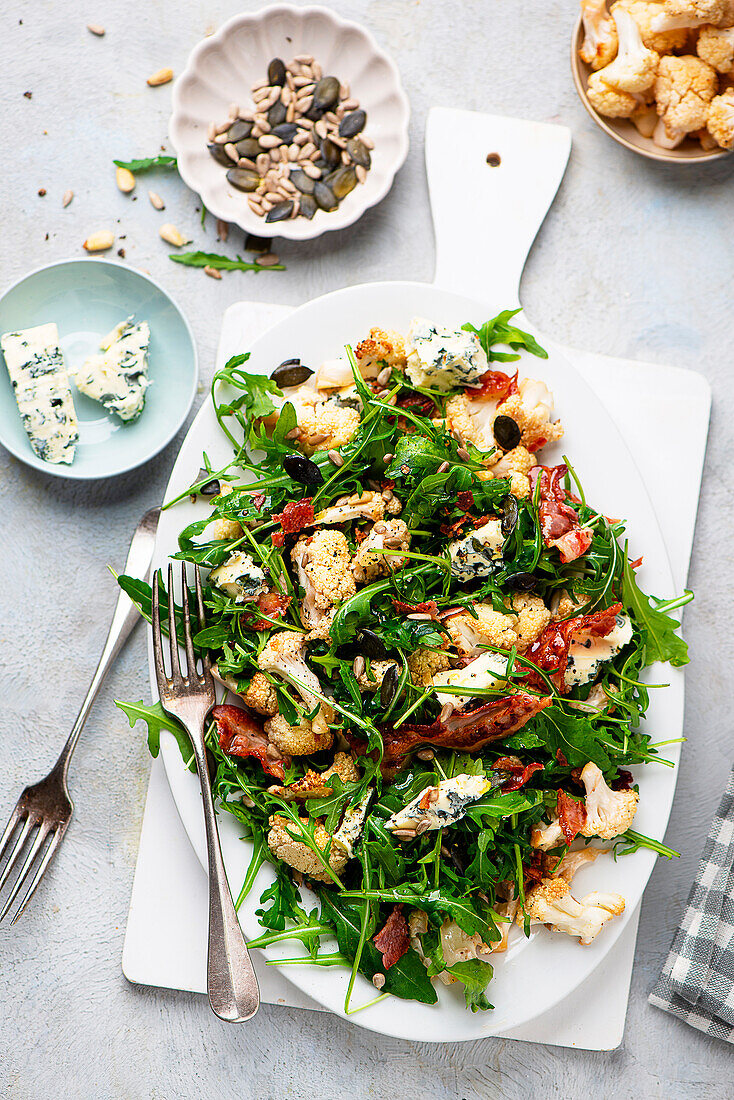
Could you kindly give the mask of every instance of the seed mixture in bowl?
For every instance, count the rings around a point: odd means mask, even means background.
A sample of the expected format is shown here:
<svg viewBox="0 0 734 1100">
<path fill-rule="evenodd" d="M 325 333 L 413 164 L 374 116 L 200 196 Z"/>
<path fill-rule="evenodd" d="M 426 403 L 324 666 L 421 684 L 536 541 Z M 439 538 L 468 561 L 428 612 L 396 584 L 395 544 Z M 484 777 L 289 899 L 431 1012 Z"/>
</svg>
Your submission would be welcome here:
<svg viewBox="0 0 734 1100">
<path fill-rule="evenodd" d="M 219 470 L 209 463 L 181 498 L 205 492 L 210 503 L 180 532 L 176 556 L 203 572 L 206 625 L 193 641 L 233 697 L 213 710 L 207 741 L 217 766 L 212 785 L 222 811 L 235 816 L 252 846 L 241 901 L 266 860 L 274 870 L 268 885 L 251 903 L 264 930 L 249 946 L 296 942 L 290 965 L 345 966 L 345 1012 L 360 972 L 382 993 L 433 1005 L 438 983 L 457 984 L 471 1010 L 492 1008 L 486 989 L 510 939 L 542 924 L 587 946 L 626 908 L 601 867 L 596 893 L 578 889 L 575 874 L 604 850 L 673 852 L 634 829 L 638 803 L 648 799 L 628 768 L 662 760 L 641 722 L 650 702 L 643 669 L 659 660 L 684 665 L 688 655 L 669 612 L 688 600 L 651 600 L 638 586 L 621 521 L 590 502 L 568 461 L 554 465 L 551 449 L 564 435 L 549 388 L 539 379 L 502 369 L 524 352 L 547 355 L 507 310 L 478 328 L 468 323 L 458 330 L 416 317 L 405 334 L 375 327 L 341 357 L 307 365 L 294 357 L 271 367 L 271 377 L 247 372 L 247 353 L 236 356 L 214 377 L 213 411 L 234 452 Z M 146 718 L 155 749 L 160 709 L 123 704 L 131 720 Z M 121 585 L 149 615 L 151 589 L 123 576 Z"/>
<path fill-rule="evenodd" d="M 275 57 L 268 66 L 267 76 L 252 85 L 253 108 L 243 112 L 233 103 L 228 121 L 210 126 L 208 151 L 227 171 L 227 180 L 237 189 L 247 193 L 250 209 L 270 223 L 302 216 L 310 220 L 318 210 L 333 212 L 358 183 L 363 183 L 371 166 L 372 141 L 363 134 L 368 117 L 346 85 L 333 75 L 323 76 L 321 66 L 309 55 L 300 54 L 287 64 Z"/>
</svg>

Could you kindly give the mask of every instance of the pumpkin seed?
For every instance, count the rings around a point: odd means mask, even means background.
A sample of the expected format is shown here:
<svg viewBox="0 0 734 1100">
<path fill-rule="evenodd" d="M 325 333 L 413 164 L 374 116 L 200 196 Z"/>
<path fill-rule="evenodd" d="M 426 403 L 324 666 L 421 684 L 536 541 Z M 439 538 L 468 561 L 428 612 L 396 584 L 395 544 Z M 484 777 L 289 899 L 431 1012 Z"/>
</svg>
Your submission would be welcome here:
<svg viewBox="0 0 734 1100">
<path fill-rule="evenodd" d="M 528 591 L 534 589 L 536 585 L 536 579 L 532 573 L 526 572 L 518 572 L 507 577 L 505 582 L 508 587 L 517 591 Z"/>
<path fill-rule="evenodd" d="M 270 106 L 267 112 L 267 120 L 271 127 L 279 125 L 286 121 L 287 107 L 279 98 Z"/>
<path fill-rule="evenodd" d="M 262 151 L 259 141 L 255 138 L 251 137 L 247 137 L 236 143 L 235 147 L 237 152 L 240 157 L 246 157 L 252 159 L 256 158 Z"/>
<path fill-rule="evenodd" d="M 268 82 L 271 87 L 284 86 L 286 78 L 286 68 L 284 62 L 278 57 L 272 59 L 267 69 Z"/>
<path fill-rule="evenodd" d="M 306 195 L 312 195 L 314 190 L 314 181 L 299 168 L 290 172 L 290 181 L 297 187 L 299 191 Z"/>
<path fill-rule="evenodd" d="M 301 363 L 300 359 L 293 359 L 285 361 L 275 368 L 271 375 L 271 379 L 281 388 L 299 385 L 306 381 L 314 372 Z"/>
<path fill-rule="evenodd" d="M 320 149 L 321 157 L 330 168 L 336 168 L 341 162 L 341 150 L 335 143 L 328 138 L 324 138 L 320 144 Z"/>
<path fill-rule="evenodd" d="M 292 200 L 288 200 L 277 204 L 268 211 L 266 217 L 266 222 L 274 222 L 284 220 L 290 217 L 294 205 Z"/>
<path fill-rule="evenodd" d="M 493 431 L 494 437 L 499 446 L 505 451 L 511 450 L 518 446 L 521 440 L 521 431 L 516 421 L 509 416 L 501 415 L 496 417 L 493 426 Z"/>
<path fill-rule="evenodd" d="M 372 660 L 384 658 L 387 654 L 385 645 L 381 638 L 374 632 L 368 629 L 363 629 L 357 637 L 356 641 L 364 655 Z"/>
<path fill-rule="evenodd" d="M 316 486 L 323 483 L 323 476 L 318 466 L 312 461 L 302 454 L 290 454 L 283 459 L 283 466 L 287 474 L 294 480 L 306 485 Z"/>
<path fill-rule="evenodd" d="M 371 167 L 371 155 L 367 147 L 360 138 L 354 138 L 347 141 L 346 149 L 354 163 L 368 169 Z"/>
<path fill-rule="evenodd" d="M 350 193 L 356 185 L 357 179 L 355 169 L 351 166 L 340 168 L 334 173 L 329 182 L 332 191 L 336 199 L 340 200 Z"/>
<path fill-rule="evenodd" d="M 253 122 L 240 119 L 236 119 L 227 132 L 228 139 L 231 143 L 236 144 L 244 139 L 249 138 L 253 127 Z"/>
<path fill-rule="evenodd" d="M 357 109 L 344 116 L 339 125 L 339 135 L 344 138 L 348 139 L 354 137 L 362 131 L 366 123 L 367 116 L 365 111 L 361 109 Z"/>
<path fill-rule="evenodd" d="M 272 130 L 273 134 L 281 138 L 285 143 L 290 144 L 297 135 L 298 129 L 295 123 L 290 123 L 284 122 L 284 123 L 274 126 Z"/>
<path fill-rule="evenodd" d="M 400 678 L 400 674 L 396 665 L 391 665 L 386 671 L 381 684 L 380 691 L 380 702 L 383 709 L 387 709 L 394 701 L 397 691 Z"/>
<path fill-rule="evenodd" d="M 313 195 L 305 193 L 301 195 L 300 202 L 300 213 L 308 220 L 312 220 L 317 210 L 317 205 Z"/>
<path fill-rule="evenodd" d="M 258 174 L 250 169 L 236 168 L 230 168 L 226 174 L 227 181 L 239 190 L 246 192 L 251 192 L 256 191 L 260 183 L 260 178 Z"/>
<path fill-rule="evenodd" d="M 504 499 L 502 507 L 503 514 L 501 524 L 501 533 L 506 540 L 512 533 L 517 523 L 519 511 L 517 499 L 511 494 Z"/>
<path fill-rule="evenodd" d="M 325 184 L 320 181 L 315 181 L 314 192 L 314 198 L 318 206 L 323 210 L 330 212 L 338 209 L 338 202 L 332 190 Z"/>
<path fill-rule="evenodd" d="M 220 164 L 226 166 L 230 166 L 231 162 L 224 150 L 224 146 L 222 144 L 210 143 L 208 149 L 212 157 Z"/>
<path fill-rule="evenodd" d="M 339 95 L 339 82 L 334 76 L 327 76 L 318 81 L 314 90 L 313 97 L 313 106 L 322 110 L 328 110 L 337 103 Z"/>
</svg>

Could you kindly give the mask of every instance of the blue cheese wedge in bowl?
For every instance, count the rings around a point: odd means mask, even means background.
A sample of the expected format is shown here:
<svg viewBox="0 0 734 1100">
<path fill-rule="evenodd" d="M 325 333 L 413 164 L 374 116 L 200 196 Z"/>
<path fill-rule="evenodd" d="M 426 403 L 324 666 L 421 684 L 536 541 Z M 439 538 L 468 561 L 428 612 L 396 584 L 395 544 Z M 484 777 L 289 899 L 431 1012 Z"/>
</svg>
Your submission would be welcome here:
<svg viewBox="0 0 734 1100">
<path fill-rule="evenodd" d="M 440 329 L 421 317 L 411 321 L 407 340 L 411 346 L 407 359 L 407 373 L 412 383 L 417 386 L 427 386 L 445 393 L 458 386 L 477 384 L 488 368 L 487 356 L 475 334 L 467 331 Z"/>
<path fill-rule="evenodd" d="M 400 810 L 392 814 L 385 824 L 386 829 L 399 835 L 409 833 L 419 835 L 426 831 L 439 829 L 455 823 L 463 816 L 467 806 L 482 797 L 491 787 L 491 782 L 482 775 L 461 774 L 441 781 L 434 787 L 428 787 Z"/>
<path fill-rule="evenodd" d="M 78 423 L 71 394 L 68 375 L 62 351 L 59 345 L 57 324 L 51 322 L 24 330 L 2 334 L 0 341 L 20 414 L 34 452 L 43 460 L 52 463 L 73 463 L 78 437 Z"/>
<path fill-rule="evenodd" d="M 76 372 L 74 378 L 77 387 L 83 394 L 101 403 L 126 423 L 136 421 L 144 409 L 146 390 L 151 383 L 147 376 L 150 333 L 148 324 L 144 321 L 136 323 L 130 317 L 118 324 L 100 345 L 102 354 L 90 356 Z"/>
</svg>

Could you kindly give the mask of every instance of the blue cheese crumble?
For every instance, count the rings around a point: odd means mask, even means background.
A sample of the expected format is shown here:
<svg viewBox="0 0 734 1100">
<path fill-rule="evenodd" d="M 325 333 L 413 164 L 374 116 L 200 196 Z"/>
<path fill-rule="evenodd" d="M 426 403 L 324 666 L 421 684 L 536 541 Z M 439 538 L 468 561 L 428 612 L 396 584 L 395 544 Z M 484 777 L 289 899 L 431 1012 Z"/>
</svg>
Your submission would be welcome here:
<svg viewBox="0 0 734 1100">
<path fill-rule="evenodd" d="M 417 318 L 410 323 L 408 339 L 411 349 L 407 358 L 407 374 L 415 386 L 425 386 L 445 392 L 460 386 L 475 384 L 488 369 L 487 356 L 474 333 L 437 328 L 425 319 Z"/>
<path fill-rule="evenodd" d="M 448 692 L 436 691 L 437 700 L 442 704 L 451 703 L 454 708 L 460 709 L 467 705 L 473 694 L 473 690 L 492 688 L 505 680 L 508 658 L 503 654 L 492 652 L 485 652 L 462 668 L 446 670 L 433 675 L 433 685 L 437 687 L 443 686 L 468 689 L 468 694 L 464 696 Z"/>
<path fill-rule="evenodd" d="M 89 357 L 75 374 L 75 382 L 79 390 L 87 396 L 101 403 L 127 423 L 136 420 L 143 411 L 147 386 L 151 384 L 147 376 L 148 369 L 149 325 L 144 321 L 135 324 L 130 316 L 115 327 L 100 345 L 102 354 Z"/>
<path fill-rule="evenodd" d="M 59 345 L 57 325 L 52 322 L 22 331 L 2 334 L 0 342 L 22 421 L 32 447 L 39 458 L 50 463 L 72 463 L 79 435 L 77 418 L 73 403 L 65 361 Z"/>
<path fill-rule="evenodd" d="M 242 603 L 248 600 L 255 600 L 261 594 L 265 587 L 265 575 L 262 569 L 256 565 L 250 554 L 240 551 L 236 551 L 228 557 L 224 563 L 210 572 L 209 581 L 223 591 L 238 603 Z"/>
<path fill-rule="evenodd" d="M 402 830 L 418 834 L 437 829 L 453 824 L 463 816 L 467 806 L 482 797 L 492 786 L 484 776 L 461 774 L 449 779 L 440 781 L 437 786 L 426 788 L 402 809 L 394 813 L 384 825 L 389 831 Z"/>
<path fill-rule="evenodd" d="M 604 637 L 596 637 L 583 633 L 572 636 L 565 673 L 565 684 L 570 687 L 588 683 L 595 678 L 600 669 L 601 665 L 615 657 L 632 638 L 633 628 L 630 618 L 625 615 L 617 615 L 615 629 Z"/>
<path fill-rule="evenodd" d="M 492 519 L 460 540 L 450 543 L 449 548 L 451 563 L 451 574 L 462 581 L 469 581 L 490 575 L 502 561 L 502 548 L 504 541 L 500 520 Z"/>
</svg>

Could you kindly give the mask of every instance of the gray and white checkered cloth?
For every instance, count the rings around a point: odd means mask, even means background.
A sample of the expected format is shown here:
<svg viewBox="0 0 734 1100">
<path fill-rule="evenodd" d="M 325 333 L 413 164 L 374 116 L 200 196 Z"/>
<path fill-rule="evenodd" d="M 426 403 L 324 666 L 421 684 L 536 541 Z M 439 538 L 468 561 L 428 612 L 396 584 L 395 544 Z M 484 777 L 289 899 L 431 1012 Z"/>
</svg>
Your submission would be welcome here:
<svg viewBox="0 0 734 1100">
<path fill-rule="evenodd" d="M 734 1042 L 734 767 L 719 808 L 713 820 L 684 915 L 659 980 L 649 998 L 650 1003 L 674 1014 L 696 1028 L 715 1037 Z"/>
</svg>

